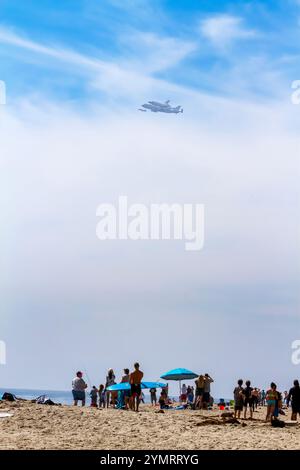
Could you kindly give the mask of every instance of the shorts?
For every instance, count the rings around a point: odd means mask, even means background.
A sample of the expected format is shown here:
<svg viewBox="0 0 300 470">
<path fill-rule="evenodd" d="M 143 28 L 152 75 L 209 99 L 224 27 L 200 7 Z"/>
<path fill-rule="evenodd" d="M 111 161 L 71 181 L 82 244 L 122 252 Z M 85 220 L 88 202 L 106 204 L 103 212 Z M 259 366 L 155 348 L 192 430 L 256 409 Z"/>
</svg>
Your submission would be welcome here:
<svg viewBox="0 0 300 470">
<path fill-rule="evenodd" d="M 203 388 L 197 388 L 196 391 L 196 396 L 203 396 L 204 390 Z"/>
<path fill-rule="evenodd" d="M 267 400 L 267 405 L 270 406 L 275 406 L 276 402 L 276 400 Z"/>
<path fill-rule="evenodd" d="M 245 398 L 244 403 L 244 407 L 248 408 L 247 407 L 248 404 L 250 408 L 251 407 L 252 407 L 254 402 L 253 398 Z"/>
<path fill-rule="evenodd" d="M 131 384 L 131 395 L 132 397 L 134 396 L 138 396 L 138 398 L 141 394 L 141 385 L 139 384 Z"/>
<path fill-rule="evenodd" d="M 243 404 L 239 403 L 237 403 L 236 405 L 235 403 L 234 410 L 237 411 L 242 411 L 243 409 Z"/>
<path fill-rule="evenodd" d="M 85 397 L 85 393 L 84 391 L 80 391 L 72 390 L 73 397 L 74 401 L 85 401 L 86 395 Z"/>
<path fill-rule="evenodd" d="M 300 404 L 293 404 L 292 402 L 292 412 L 295 413 L 299 413 L 300 415 Z"/>
<path fill-rule="evenodd" d="M 210 393 L 208 392 L 204 392 L 203 395 L 203 402 L 208 403 L 210 402 Z"/>
</svg>

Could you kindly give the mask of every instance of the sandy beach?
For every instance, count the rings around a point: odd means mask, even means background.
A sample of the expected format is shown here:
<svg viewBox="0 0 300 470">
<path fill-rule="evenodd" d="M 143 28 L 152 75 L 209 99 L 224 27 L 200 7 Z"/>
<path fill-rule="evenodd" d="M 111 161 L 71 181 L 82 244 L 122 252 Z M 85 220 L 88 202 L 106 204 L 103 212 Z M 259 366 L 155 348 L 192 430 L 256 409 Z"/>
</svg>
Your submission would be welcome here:
<svg viewBox="0 0 300 470">
<path fill-rule="evenodd" d="M 240 420 L 240 424 L 223 424 L 219 410 L 207 411 L 194 411 L 190 410 L 178 411 L 167 410 L 161 413 L 149 405 L 143 405 L 139 413 L 111 409 L 105 410 L 65 406 L 52 406 L 40 405 L 24 402 L 16 402 L 12 403 L 2 402 L 0 406 L 0 413 L 7 412 L 14 416 L 0 419 L 0 449 L 71 449 L 118 450 L 135 450 L 139 449 L 152 450 L 170 449 L 175 450 L 228 449 L 300 449 L 300 424 L 283 428 L 273 428 L 268 424 L 264 422 L 265 414 L 265 409 L 261 408 L 254 414 L 254 420 Z M 290 412 L 282 419 L 290 420 Z"/>
</svg>

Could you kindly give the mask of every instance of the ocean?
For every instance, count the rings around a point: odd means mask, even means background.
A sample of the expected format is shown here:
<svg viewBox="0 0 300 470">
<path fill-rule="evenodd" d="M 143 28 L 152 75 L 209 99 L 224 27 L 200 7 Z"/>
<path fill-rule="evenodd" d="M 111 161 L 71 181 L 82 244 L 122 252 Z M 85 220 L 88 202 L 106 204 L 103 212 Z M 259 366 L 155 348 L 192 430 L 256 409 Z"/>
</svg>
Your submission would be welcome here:
<svg viewBox="0 0 300 470">
<path fill-rule="evenodd" d="M 0 398 L 2 397 L 3 393 L 8 392 L 13 394 L 17 397 L 31 400 L 36 398 L 42 395 L 47 395 L 50 399 L 56 403 L 60 403 L 66 405 L 72 405 L 73 401 L 72 392 L 70 391 L 64 391 L 42 390 L 19 389 L 9 388 L 0 388 Z M 145 398 L 145 402 L 148 403 L 150 402 L 149 392 L 144 389 Z M 87 394 L 87 405 L 90 401 L 89 392 L 89 388 Z"/>
<path fill-rule="evenodd" d="M 0 399 L 5 391 L 13 394 L 17 397 L 27 399 L 34 399 L 42 395 L 46 395 L 50 398 L 56 403 L 59 403 L 67 405 L 71 405 L 73 400 L 71 391 L 64 391 L 42 390 L 19 389 L 7 388 L 0 388 Z"/>
<path fill-rule="evenodd" d="M 42 395 L 47 395 L 50 399 L 56 403 L 60 403 L 66 405 L 72 405 L 73 401 L 72 392 L 70 391 L 64 391 L 42 390 L 19 389 L 9 388 L 0 388 L 0 398 L 2 397 L 3 393 L 8 392 L 13 394 L 17 397 L 31 400 L 36 398 Z M 146 404 L 150 402 L 149 392 L 146 390 L 144 390 L 145 400 Z M 218 403 L 220 399 L 215 397 L 214 402 Z M 90 400 L 87 392 L 87 403 L 88 405 Z M 225 402 L 229 402 L 230 399 L 225 398 Z M 178 397 L 170 397 L 174 398 L 178 399 Z M 159 393 L 156 395 L 159 396 Z"/>
</svg>

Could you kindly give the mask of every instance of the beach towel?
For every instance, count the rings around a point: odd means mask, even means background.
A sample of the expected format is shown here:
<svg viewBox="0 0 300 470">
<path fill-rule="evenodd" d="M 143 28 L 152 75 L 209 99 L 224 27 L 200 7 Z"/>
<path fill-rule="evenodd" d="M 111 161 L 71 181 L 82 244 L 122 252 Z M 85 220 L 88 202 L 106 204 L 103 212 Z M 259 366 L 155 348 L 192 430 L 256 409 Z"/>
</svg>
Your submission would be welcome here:
<svg viewBox="0 0 300 470">
<path fill-rule="evenodd" d="M 13 416 L 12 414 L 5 412 L 1 412 L 0 414 L 0 418 L 5 418 Z"/>
</svg>

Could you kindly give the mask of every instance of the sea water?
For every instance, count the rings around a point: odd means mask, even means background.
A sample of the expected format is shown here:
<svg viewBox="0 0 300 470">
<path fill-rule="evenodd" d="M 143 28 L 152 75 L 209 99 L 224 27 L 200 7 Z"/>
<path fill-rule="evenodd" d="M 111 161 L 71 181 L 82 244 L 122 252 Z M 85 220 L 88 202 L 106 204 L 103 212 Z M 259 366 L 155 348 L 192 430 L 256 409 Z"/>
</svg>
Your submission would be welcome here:
<svg viewBox="0 0 300 470">
<path fill-rule="evenodd" d="M 7 387 L 9 388 L 0 388 L 0 400 L 4 392 L 8 392 L 13 394 L 17 397 L 25 399 L 32 400 L 42 395 L 46 395 L 49 398 L 56 403 L 60 403 L 64 405 L 73 405 L 73 399 L 71 390 L 69 391 L 62 391 L 44 390 L 16 389 Z M 145 399 L 145 403 L 150 403 L 150 396 L 148 391 L 144 390 Z M 220 399 L 216 397 L 214 400 L 215 404 L 219 403 Z M 90 398 L 87 391 L 87 404 L 89 404 Z M 225 402 L 229 402 L 230 399 L 225 398 Z M 159 397 L 159 390 L 157 393 L 157 397 Z M 177 400 L 177 397 L 170 397 Z"/>
<path fill-rule="evenodd" d="M 73 401 L 72 392 L 70 391 L 64 391 L 42 390 L 18 389 L 11 388 L 0 388 L 0 398 L 2 397 L 3 393 L 8 392 L 13 394 L 17 397 L 30 400 L 34 399 L 42 395 L 46 395 L 49 398 L 56 403 L 59 403 L 67 405 L 71 405 Z"/>
</svg>

